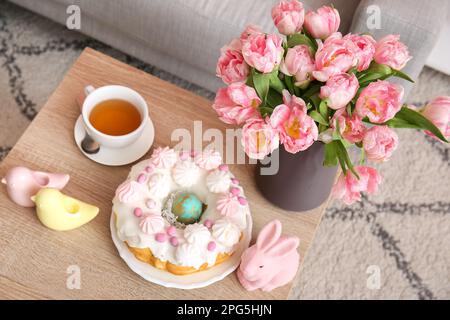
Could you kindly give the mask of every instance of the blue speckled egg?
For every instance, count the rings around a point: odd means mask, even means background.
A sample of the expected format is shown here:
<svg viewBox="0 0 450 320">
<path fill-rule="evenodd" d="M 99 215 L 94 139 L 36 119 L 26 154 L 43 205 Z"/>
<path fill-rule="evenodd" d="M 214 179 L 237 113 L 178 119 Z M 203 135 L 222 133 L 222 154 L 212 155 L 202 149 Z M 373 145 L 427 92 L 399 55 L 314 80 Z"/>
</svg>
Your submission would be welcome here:
<svg viewBox="0 0 450 320">
<path fill-rule="evenodd" d="M 189 193 L 181 193 L 176 196 L 172 204 L 172 213 L 176 216 L 178 221 L 184 224 L 190 224 L 198 222 L 203 212 L 203 204 L 195 194 Z"/>
</svg>

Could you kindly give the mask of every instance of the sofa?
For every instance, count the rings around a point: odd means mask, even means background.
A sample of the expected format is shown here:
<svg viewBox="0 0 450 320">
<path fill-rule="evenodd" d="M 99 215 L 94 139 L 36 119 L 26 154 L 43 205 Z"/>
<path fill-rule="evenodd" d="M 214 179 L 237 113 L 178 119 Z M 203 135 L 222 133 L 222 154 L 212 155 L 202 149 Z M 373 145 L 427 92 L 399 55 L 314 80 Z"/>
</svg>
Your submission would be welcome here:
<svg viewBox="0 0 450 320">
<path fill-rule="evenodd" d="M 215 68 L 221 47 L 233 38 L 238 36 L 248 23 L 258 24 L 267 32 L 275 32 L 269 10 L 278 0 L 99 0 L 39 0 L 10 0 L 10 1 L 65 25 L 68 15 L 65 11 L 70 4 L 77 4 L 81 10 L 81 32 L 144 61 L 212 91 L 223 85 L 215 75 Z M 435 6 L 429 6 L 421 2 L 420 8 L 414 5 L 417 0 L 361 0 L 304 0 L 306 9 L 314 9 L 308 4 L 313 3 L 314 8 L 331 2 L 341 13 L 341 32 L 367 32 L 367 8 L 371 5 L 380 6 L 382 23 L 396 29 L 414 53 L 415 58 L 408 66 L 406 71 L 414 78 L 418 76 L 432 48 L 437 42 L 450 8 L 438 10 Z M 379 30 L 369 30 L 377 37 L 390 32 L 387 28 Z M 441 71 L 450 70 L 448 59 L 442 59 L 446 64 Z M 445 6 L 447 0 L 432 0 Z M 439 64 L 434 61 L 432 66 L 439 69 Z"/>
</svg>

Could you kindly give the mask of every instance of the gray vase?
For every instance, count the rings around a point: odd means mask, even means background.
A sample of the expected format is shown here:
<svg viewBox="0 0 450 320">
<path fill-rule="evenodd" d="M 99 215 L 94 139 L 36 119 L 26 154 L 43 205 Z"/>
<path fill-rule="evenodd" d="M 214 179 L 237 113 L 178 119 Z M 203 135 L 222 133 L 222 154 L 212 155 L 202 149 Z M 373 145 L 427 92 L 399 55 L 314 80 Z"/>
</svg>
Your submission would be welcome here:
<svg viewBox="0 0 450 320">
<path fill-rule="evenodd" d="M 285 210 L 294 211 L 307 211 L 318 207 L 328 199 L 337 173 L 337 166 L 333 167 L 323 167 L 324 155 L 324 144 L 321 142 L 315 142 L 311 147 L 304 151 L 293 154 L 287 152 L 281 145 L 279 149 L 279 162 L 278 171 L 274 174 L 263 174 L 264 170 L 268 171 L 272 164 L 267 164 L 267 158 L 257 164 L 256 169 L 256 185 L 264 197 L 274 205 Z M 276 154 L 271 157 L 276 158 Z"/>
</svg>

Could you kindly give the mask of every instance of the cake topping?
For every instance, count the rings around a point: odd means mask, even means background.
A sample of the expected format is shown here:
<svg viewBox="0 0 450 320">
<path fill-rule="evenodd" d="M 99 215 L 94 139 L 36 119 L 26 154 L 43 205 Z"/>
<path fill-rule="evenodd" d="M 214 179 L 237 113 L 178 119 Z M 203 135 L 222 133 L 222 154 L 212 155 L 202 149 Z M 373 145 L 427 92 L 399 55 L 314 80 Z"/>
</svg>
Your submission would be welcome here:
<svg viewBox="0 0 450 320">
<path fill-rule="evenodd" d="M 140 186 L 137 182 L 133 181 L 129 181 L 127 180 L 118 187 L 116 191 L 116 196 L 119 200 L 121 202 L 125 203 L 129 203 L 134 201 L 137 200 L 139 196 L 138 191 L 140 190 Z"/>
<path fill-rule="evenodd" d="M 175 182 L 182 187 L 190 187 L 194 185 L 198 180 L 200 172 L 200 168 L 192 161 L 179 161 L 174 167 L 172 171 L 172 175 Z"/>
<path fill-rule="evenodd" d="M 222 216 L 226 216 L 230 217 L 235 215 L 238 212 L 239 208 L 239 202 L 235 196 L 234 196 L 230 193 L 224 193 L 219 196 L 219 197 L 217 201 L 217 205 L 216 207 L 219 212 Z"/>
<path fill-rule="evenodd" d="M 226 219 L 218 219 L 212 228 L 212 234 L 215 239 L 219 242 L 225 246 L 230 247 L 237 243 L 239 240 L 240 234 L 240 230 L 238 226 Z"/>
<path fill-rule="evenodd" d="M 199 247 L 189 243 L 185 243 L 183 244 L 178 246 L 175 254 L 177 262 L 181 265 L 186 266 L 191 266 L 195 268 L 199 268 L 204 262 L 203 256 L 201 252 Z"/>
<path fill-rule="evenodd" d="M 185 160 L 189 159 L 191 157 L 191 153 L 190 151 L 182 150 L 179 153 L 179 155 L 180 159 L 184 161 Z"/>
<path fill-rule="evenodd" d="M 158 147 L 160 148 L 155 149 L 150 159 L 152 164 L 153 164 L 158 168 L 164 168 L 166 169 L 171 167 L 175 164 L 177 160 L 177 156 L 174 150 L 167 147 L 161 148 L 163 147 Z"/>
<path fill-rule="evenodd" d="M 226 192 L 229 188 L 231 184 L 231 180 L 228 172 L 223 171 L 219 170 L 215 170 L 209 173 L 206 179 L 206 184 L 209 191 L 215 193 L 222 193 Z"/>
<path fill-rule="evenodd" d="M 174 237 L 169 238 L 171 239 L 169 240 L 171 245 L 175 247 L 177 247 L 179 243 L 178 238 L 177 238 L 173 236 Z"/>
<path fill-rule="evenodd" d="M 166 231 L 166 233 L 170 236 L 174 236 L 176 233 L 176 227 L 174 226 L 169 226 Z"/>
<path fill-rule="evenodd" d="M 242 197 L 238 197 L 238 202 L 239 200 L 240 205 L 244 206 L 248 204 L 248 200 L 247 202 L 246 198 Z"/>
<path fill-rule="evenodd" d="M 151 165 L 146 166 L 145 171 L 148 173 L 152 173 L 154 170 L 155 169 L 153 164 L 149 164 Z"/>
<path fill-rule="evenodd" d="M 155 235 L 155 239 L 156 241 L 161 243 L 166 241 L 167 239 L 167 235 L 164 233 L 158 233 Z"/>
<path fill-rule="evenodd" d="M 210 149 L 196 155 L 195 157 L 195 161 L 197 165 L 206 170 L 212 170 L 217 168 L 222 162 L 222 158 L 219 152 Z"/>
<path fill-rule="evenodd" d="M 229 169 L 228 165 L 224 164 L 222 164 L 217 168 L 221 171 L 229 171 Z"/>
<path fill-rule="evenodd" d="M 238 185 L 239 185 L 239 180 L 235 178 L 232 178 L 231 180 L 233 184 Z"/>
<path fill-rule="evenodd" d="M 164 227 L 164 220 L 160 215 L 154 214 L 149 214 L 142 218 L 142 219 L 139 225 L 142 231 L 143 232 L 150 235 L 153 234 L 157 233 L 163 229 Z"/>
<path fill-rule="evenodd" d="M 209 229 L 213 226 L 213 221 L 210 219 L 206 219 L 203 224 L 205 224 L 203 225 Z"/>
<path fill-rule="evenodd" d="M 234 196 L 238 196 L 240 193 L 240 189 L 235 187 L 233 187 L 230 189 L 230 193 Z"/>
<path fill-rule="evenodd" d="M 146 176 L 144 173 L 140 173 L 142 174 L 139 174 L 136 180 L 138 181 L 136 182 L 143 184 L 146 180 L 147 177 Z"/>
<path fill-rule="evenodd" d="M 165 174 L 161 173 L 155 173 L 149 178 L 148 185 L 150 194 L 156 197 L 161 198 L 165 197 L 169 194 L 171 185 L 171 180 L 169 176 Z"/>
<path fill-rule="evenodd" d="M 211 235 L 208 229 L 208 228 L 203 225 L 199 224 L 191 224 L 193 225 L 188 225 L 184 230 L 184 236 L 187 242 L 189 243 L 196 244 L 200 244 L 205 243 L 209 240 Z"/>
<path fill-rule="evenodd" d="M 171 213 L 175 216 L 177 221 L 181 223 L 186 225 L 195 223 L 200 220 L 200 218 L 204 210 L 204 205 L 196 195 L 192 193 L 183 192 L 179 192 L 174 196 L 171 208 Z"/>
<path fill-rule="evenodd" d="M 140 208 L 135 208 L 133 212 L 133 214 L 137 217 L 141 217 L 143 213 L 142 209 Z"/>
<path fill-rule="evenodd" d="M 210 251 L 214 251 L 216 248 L 216 243 L 214 241 L 210 241 L 207 246 L 207 250 Z"/>
</svg>

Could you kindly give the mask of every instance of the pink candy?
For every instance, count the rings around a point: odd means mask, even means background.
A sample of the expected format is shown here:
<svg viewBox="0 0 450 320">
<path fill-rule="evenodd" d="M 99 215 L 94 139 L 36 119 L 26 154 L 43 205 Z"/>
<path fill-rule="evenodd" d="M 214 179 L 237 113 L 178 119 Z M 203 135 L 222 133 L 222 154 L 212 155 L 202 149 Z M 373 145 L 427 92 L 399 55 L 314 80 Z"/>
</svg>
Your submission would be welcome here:
<svg viewBox="0 0 450 320">
<path fill-rule="evenodd" d="M 175 247 L 178 246 L 179 242 L 177 238 L 175 237 L 171 237 L 170 240 L 170 244 Z"/>
<path fill-rule="evenodd" d="M 176 227 L 172 226 L 169 226 L 166 231 L 166 233 L 170 236 L 174 236 L 176 233 Z"/>
<path fill-rule="evenodd" d="M 239 184 L 239 180 L 235 178 L 232 178 L 231 180 L 233 184 L 238 185 Z"/>
<path fill-rule="evenodd" d="M 140 208 L 135 208 L 133 212 L 136 217 L 141 217 L 143 213 L 142 209 Z"/>
<path fill-rule="evenodd" d="M 238 197 L 238 200 L 240 204 L 244 206 L 245 205 L 247 205 L 248 201 L 243 197 Z"/>
<path fill-rule="evenodd" d="M 203 225 L 209 229 L 213 226 L 213 221 L 209 219 L 206 219 L 203 224 L 205 224 Z"/>
<path fill-rule="evenodd" d="M 216 247 L 216 243 L 214 241 L 210 241 L 207 246 L 207 250 L 210 251 L 214 251 Z"/>
<path fill-rule="evenodd" d="M 154 209 L 156 206 L 156 202 L 152 199 L 150 199 L 146 201 L 146 204 L 147 208 L 152 209 Z"/>
<path fill-rule="evenodd" d="M 143 183 L 146 181 L 146 175 L 142 173 L 140 174 L 139 174 L 137 178 L 137 182 L 142 184 Z"/>
<path fill-rule="evenodd" d="M 240 189 L 235 187 L 232 187 L 230 190 L 231 194 L 234 196 L 236 196 L 240 194 Z"/>
<path fill-rule="evenodd" d="M 156 241 L 161 243 L 166 241 L 167 239 L 167 237 L 165 233 L 158 233 L 155 235 L 155 239 Z"/>
<path fill-rule="evenodd" d="M 153 172 L 154 168 L 154 167 L 152 164 L 151 166 L 147 166 L 145 169 L 146 172 L 149 173 Z"/>
<path fill-rule="evenodd" d="M 217 168 L 221 171 L 228 171 L 229 169 L 228 165 L 224 164 L 222 164 Z"/>
<path fill-rule="evenodd" d="M 181 160 L 187 160 L 188 158 L 189 156 L 190 158 L 190 152 L 186 151 L 180 151 L 180 155 L 179 155 Z"/>
</svg>

